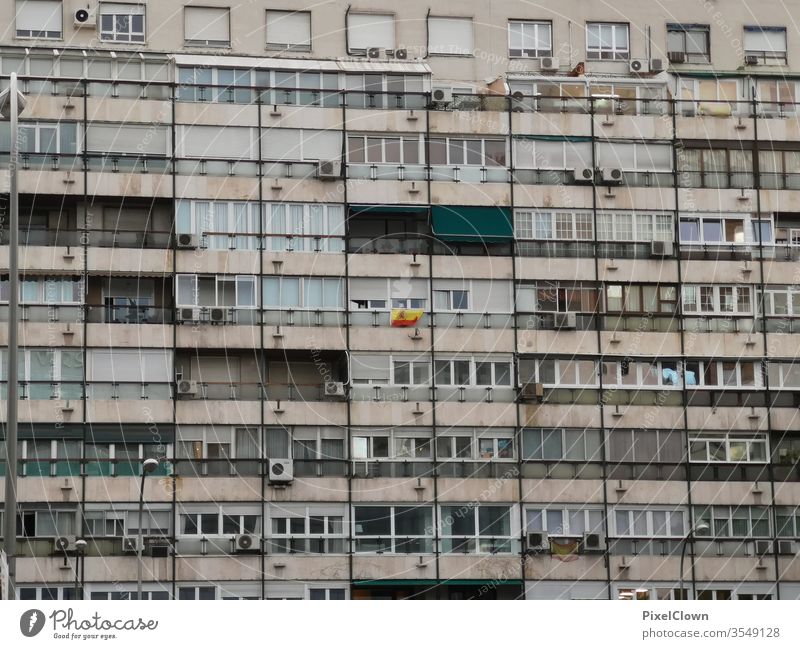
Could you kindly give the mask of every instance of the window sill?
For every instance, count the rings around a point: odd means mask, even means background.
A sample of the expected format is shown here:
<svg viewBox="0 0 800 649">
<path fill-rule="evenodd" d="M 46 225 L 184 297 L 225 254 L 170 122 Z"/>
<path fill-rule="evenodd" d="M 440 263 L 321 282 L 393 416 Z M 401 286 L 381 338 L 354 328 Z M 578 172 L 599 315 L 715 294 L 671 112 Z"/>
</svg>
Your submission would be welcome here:
<svg viewBox="0 0 800 649">
<path fill-rule="evenodd" d="M 310 47 L 287 45 L 275 45 L 267 44 L 265 47 L 265 51 L 271 52 L 282 53 L 312 53 L 312 48 Z"/>
</svg>

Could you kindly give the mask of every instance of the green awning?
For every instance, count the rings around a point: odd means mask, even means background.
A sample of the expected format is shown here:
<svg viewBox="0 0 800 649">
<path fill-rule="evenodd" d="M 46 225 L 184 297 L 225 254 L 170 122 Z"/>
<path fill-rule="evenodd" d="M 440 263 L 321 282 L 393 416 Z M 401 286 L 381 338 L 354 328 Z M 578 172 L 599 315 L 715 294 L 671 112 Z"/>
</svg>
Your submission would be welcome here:
<svg viewBox="0 0 800 649">
<path fill-rule="evenodd" d="M 354 216 L 365 214 L 384 214 L 414 216 L 427 214 L 428 209 L 428 205 L 419 205 L 397 204 L 388 205 L 378 204 L 358 204 L 349 206 L 349 215 Z"/>
<path fill-rule="evenodd" d="M 442 241 L 494 243 L 509 241 L 513 239 L 513 220 L 510 208 L 494 206 L 432 206 L 431 210 L 433 234 Z"/>
<path fill-rule="evenodd" d="M 385 580 L 379 579 L 373 580 L 357 580 L 352 583 L 356 587 L 379 586 L 434 586 L 438 584 L 444 586 L 470 586 L 501 585 L 522 586 L 522 581 L 518 579 L 453 579 L 440 581 L 429 579 L 413 579 L 403 580 L 389 579 Z"/>
</svg>

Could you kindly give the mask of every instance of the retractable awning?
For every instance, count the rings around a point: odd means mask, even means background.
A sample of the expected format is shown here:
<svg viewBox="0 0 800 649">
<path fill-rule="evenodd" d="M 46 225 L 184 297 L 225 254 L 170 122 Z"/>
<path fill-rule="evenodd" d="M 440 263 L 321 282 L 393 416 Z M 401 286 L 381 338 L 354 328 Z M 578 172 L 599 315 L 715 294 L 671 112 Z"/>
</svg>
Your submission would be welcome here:
<svg viewBox="0 0 800 649">
<path fill-rule="evenodd" d="M 432 206 L 431 210 L 433 234 L 442 241 L 459 242 L 503 243 L 513 239 L 513 220 L 510 208 L 494 206 Z"/>
</svg>

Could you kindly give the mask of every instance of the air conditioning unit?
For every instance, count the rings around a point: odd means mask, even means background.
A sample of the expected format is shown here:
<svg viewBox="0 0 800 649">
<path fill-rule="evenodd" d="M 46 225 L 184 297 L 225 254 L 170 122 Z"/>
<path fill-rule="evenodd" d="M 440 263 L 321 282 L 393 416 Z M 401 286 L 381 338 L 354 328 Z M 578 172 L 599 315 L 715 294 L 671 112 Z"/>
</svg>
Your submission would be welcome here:
<svg viewBox="0 0 800 649">
<path fill-rule="evenodd" d="M 674 245 L 672 241 L 655 240 L 650 242 L 651 248 L 650 253 L 651 257 L 670 257 L 674 256 Z"/>
<path fill-rule="evenodd" d="M 63 553 L 68 552 L 75 551 L 76 547 L 76 538 L 73 536 L 64 536 L 54 539 L 54 552 L 59 553 Z"/>
<path fill-rule="evenodd" d="M 770 540 L 756 540 L 754 544 L 755 552 L 756 556 L 761 556 L 773 553 L 773 542 Z"/>
<path fill-rule="evenodd" d="M 250 534 L 240 534 L 235 537 L 234 543 L 236 552 L 242 552 L 255 551 L 259 549 L 258 537 Z"/>
<path fill-rule="evenodd" d="M 602 179 L 603 184 L 611 184 L 618 185 L 622 183 L 623 179 L 623 173 L 621 169 L 613 168 L 603 168 L 601 173 Z"/>
<path fill-rule="evenodd" d="M 198 249 L 198 239 L 196 235 L 188 233 L 179 233 L 176 237 L 176 247 L 180 249 Z"/>
<path fill-rule="evenodd" d="M 575 329 L 577 324 L 577 316 L 575 312 L 557 312 L 553 314 L 553 319 L 554 327 L 558 329 Z"/>
<path fill-rule="evenodd" d="M 778 555 L 790 555 L 794 556 L 797 552 L 797 543 L 793 540 L 778 540 L 777 544 L 778 546 Z"/>
<path fill-rule="evenodd" d="M 527 550 L 534 553 L 549 552 L 550 550 L 550 544 L 548 534 L 542 531 L 527 532 L 526 538 Z"/>
<path fill-rule="evenodd" d="M 520 397 L 522 401 L 527 401 L 532 402 L 537 401 L 541 402 L 544 397 L 544 387 L 542 383 L 526 383 L 521 388 Z"/>
<path fill-rule="evenodd" d="M 188 396 L 195 397 L 198 393 L 198 382 L 189 380 L 182 379 L 177 382 L 177 394 L 180 396 Z"/>
<path fill-rule="evenodd" d="M 606 549 L 605 537 L 599 533 L 585 533 L 583 537 L 581 548 L 583 553 L 596 553 L 594 552 L 603 553 Z"/>
<path fill-rule="evenodd" d="M 753 259 L 753 252 L 752 248 L 748 247 L 742 247 L 736 251 L 736 257 L 741 260 L 748 260 L 748 261 Z"/>
<path fill-rule="evenodd" d="M 650 60 L 649 65 L 649 69 L 650 73 L 658 73 L 663 72 L 665 68 L 663 59 L 657 58 Z"/>
<path fill-rule="evenodd" d="M 177 320 L 180 323 L 196 323 L 200 322 L 201 310 L 199 307 L 178 307 Z"/>
<path fill-rule="evenodd" d="M 576 183 L 589 184 L 593 182 L 594 178 L 595 170 L 590 167 L 586 167 L 582 168 L 576 168 L 574 171 L 574 179 Z"/>
<path fill-rule="evenodd" d="M 751 66 L 754 65 L 758 65 L 759 63 L 759 59 L 757 55 L 745 55 L 744 60 L 745 65 Z"/>
<path fill-rule="evenodd" d="M 137 536 L 124 536 L 122 539 L 122 551 L 125 553 L 134 553 L 138 552 L 138 540 L 139 540 Z"/>
<path fill-rule="evenodd" d="M 629 61 L 629 71 L 632 73 L 640 74 L 649 72 L 649 66 L 646 60 L 637 59 L 633 59 Z"/>
<path fill-rule="evenodd" d="M 341 398 L 345 397 L 345 387 L 343 382 L 327 381 L 324 385 L 324 393 L 326 397 L 336 397 Z"/>
<path fill-rule="evenodd" d="M 432 91 L 432 101 L 435 105 L 439 105 L 441 106 L 450 104 L 453 100 L 453 93 L 451 88 L 437 88 Z"/>
<path fill-rule="evenodd" d="M 293 461 L 290 459 L 270 459 L 268 466 L 268 478 L 270 483 L 289 483 L 293 481 Z"/>
<path fill-rule="evenodd" d="M 334 180 L 342 178 L 342 166 L 340 160 L 325 160 L 318 162 L 317 173 L 317 177 L 321 180 Z"/>
<path fill-rule="evenodd" d="M 393 54 L 394 58 L 400 60 L 407 60 L 408 58 L 408 53 L 407 49 L 402 48 L 400 49 L 396 49 Z"/>
<path fill-rule="evenodd" d="M 216 324 L 224 324 L 228 323 L 232 321 L 232 315 L 229 309 L 224 307 L 215 307 L 210 309 L 209 318 L 210 322 Z"/>
<path fill-rule="evenodd" d="M 96 27 L 96 15 L 91 13 L 88 9 L 80 8 L 74 11 L 74 26 L 77 28 L 83 28 L 88 27 L 92 28 Z"/>
<path fill-rule="evenodd" d="M 671 51 L 673 52 L 668 52 L 667 56 L 670 63 L 679 64 L 685 63 L 686 59 L 686 54 L 681 51 Z"/>
<path fill-rule="evenodd" d="M 377 59 L 382 57 L 384 52 L 383 48 L 377 47 L 369 47 L 366 51 L 366 56 L 371 59 Z"/>
<path fill-rule="evenodd" d="M 172 546 L 169 538 L 162 536 L 152 536 L 144 538 L 144 543 L 143 552 L 154 558 L 163 558 L 169 556 L 169 553 Z"/>
<path fill-rule="evenodd" d="M 559 59 L 555 57 L 542 57 L 540 63 L 540 67 L 541 71 L 549 71 L 554 72 L 559 70 Z"/>
</svg>

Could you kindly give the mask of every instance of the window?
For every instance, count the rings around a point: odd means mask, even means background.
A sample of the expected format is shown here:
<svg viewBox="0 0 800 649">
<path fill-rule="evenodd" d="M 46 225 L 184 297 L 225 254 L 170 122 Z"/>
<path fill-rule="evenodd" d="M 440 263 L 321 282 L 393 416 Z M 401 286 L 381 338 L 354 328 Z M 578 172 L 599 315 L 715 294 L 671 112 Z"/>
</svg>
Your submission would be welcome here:
<svg viewBox="0 0 800 649">
<path fill-rule="evenodd" d="M 511 362 L 505 360 L 497 361 L 489 359 L 459 358 L 450 360 L 437 359 L 434 364 L 435 372 L 435 381 L 437 386 L 511 386 Z"/>
<path fill-rule="evenodd" d="M 800 316 L 800 287 L 793 285 L 787 285 L 781 286 L 776 285 L 764 287 L 763 299 L 765 315 L 772 316 Z"/>
<path fill-rule="evenodd" d="M 430 361 L 426 360 L 416 360 L 397 358 L 393 358 L 393 379 L 392 383 L 395 385 L 427 385 L 430 380 Z"/>
<path fill-rule="evenodd" d="M 62 0 L 16 0 L 16 37 L 23 38 L 62 39 Z"/>
<path fill-rule="evenodd" d="M 345 600 L 346 596 L 346 590 L 343 588 L 309 588 L 309 600 Z"/>
<path fill-rule="evenodd" d="M 670 61 L 676 63 L 710 63 L 710 29 L 708 25 L 691 25 L 667 24 L 667 50 Z"/>
<path fill-rule="evenodd" d="M 20 350 L 18 358 L 19 378 L 21 385 L 21 398 L 38 400 L 59 398 L 66 399 L 80 399 L 83 394 L 83 355 L 79 350 L 59 349 L 44 349 L 26 348 Z M 8 352 L 4 350 L 0 352 L 0 381 L 7 381 L 8 367 Z"/>
<path fill-rule="evenodd" d="M 508 27 L 509 43 L 509 57 L 543 57 L 552 55 L 552 23 L 548 21 L 509 21 Z"/>
<path fill-rule="evenodd" d="M 771 537 L 771 527 L 768 507 L 724 505 L 722 506 L 697 506 L 694 510 L 695 526 L 696 530 L 702 522 L 708 525 L 708 530 L 695 532 L 697 536 L 748 538 L 755 537 Z"/>
<path fill-rule="evenodd" d="M 77 140 L 77 127 L 75 123 L 67 122 L 22 122 L 19 127 L 20 137 L 19 147 L 22 155 L 29 154 L 45 154 L 49 155 L 74 153 L 78 151 Z"/>
<path fill-rule="evenodd" d="M 800 388 L 800 362 L 781 362 L 772 360 L 768 366 L 770 385 L 773 389 L 795 389 Z"/>
<path fill-rule="evenodd" d="M 19 300 L 21 304 L 80 304 L 83 299 L 83 282 L 80 276 L 68 277 L 38 277 L 27 275 L 20 283 Z M 0 277 L 0 303 L 8 302 L 8 275 Z"/>
<path fill-rule="evenodd" d="M 420 136 L 393 137 L 351 135 L 347 137 L 348 151 L 348 163 L 406 164 L 419 164 L 424 155 L 420 153 L 421 141 Z"/>
<path fill-rule="evenodd" d="M 451 55 L 472 56 L 474 48 L 473 41 L 473 24 L 471 18 L 449 17 L 439 17 L 429 16 L 427 21 L 428 37 L 428 55 Z"/>
<path fill-rule="evenodd" d="M 268 277 L 263 278 L 264 308 L 332 309 L 343 309 L 343 280 L 339 278 Z"/>
<path fill-rule="evenodd" d="M 629 24 L 589 22 L 586 27 L 587 39 L 587 60 L 625 60 L 629 58 Z"/>
<path fill-rule="evenodd" d="M 519 209 L 514 212 L 515 226 L 515 236 L 519 239 L 549 239 L 586 240 L 591 241 L 593 237 L 593 218 L 590 212 L 571 211 L 567 212 L 537 212 Z"/>
<path fill-rule="evenodd" d="M 690 461 L 715 463 L 734 462 L 765 463 L 769 455 L 767 439 L 767 434 L 705 433 L 690 433 L 689 437 L 690 453 Z"/>
<path fill-rule="evenodd" d="M 440 519 L 442 552 L 447 553 L 475 553 L 486 554 L 511 553 L 513 549 L 511 522 L 511 507 L 503 505 L 482 505 L 467 504 L 442 506 Z"/>
<path fill-rule="evenodd" d="M 187 536 L 204 535 L 220 535 L 261 534 L 261 516 L 256 514 L 249 514 L 227 513 L 221 510 L 216 510 L 197 513 L 184 513 L 180 515 L 180 533 Z"/>
<path fill-rule="evenodd" d="M 609 517 L 613 520 L 614 536 L 619 537 L 683 537 L 685 533 L 685 512 L 678 509 L 638 509 L 616 508 Z"/>
<path fill-rule="evenodd" d="M 184 32 L 185 44 L 190 45 L 216 47 L 228 47 L 230 43 L 230 8 L 218 7 L 208 7 L 184 6 Z"/>
<path fill-rule="evenodd" d="M 266 10 L 266 49 L 279 49 L 295 51 L 311 51 L 311 12 L 305 11 L 294 11 Z"/>
<path fill-rule="evenodd" d="M 766 64 L 787 64 L 787 32 L 785 27 L 744 26 L 744 43 L 745 57 L 756 57 L 759 63 Z"/>
<path fill-rule="evenodd" d="M 560 387 L 582 387 L 595 386 L 599 383 L 595 361 L 572 358 L 570 359 L 542 359 L 537 362 L 538 369 L 536 381 L 548 385 Z"/>
<path fill-rule="evenodd" d="M 681 216 L 679 231 L 681 243 L 699 243 L 723 245 L 729 244 L 741 245 L 751 243 L 754 232 L 752 226 L 747 227 L 747 220 L 742 218 L 742 215 L 732 215 L 728 217 L 716 214 L 712 215 L 692 216 Z M 766 228 L 762 227 L 762 233 L 767 232 Z"/>
<path fill-rule="evenodd" d="M 469 290 L 457 289 L 452 290 L 433 290 L 433 308 L 437 311 L 469 311 Z"/>
<path fill-rule="evenodd" d="M 511 139 L 514 150 L 514 164 L 517 169 L 527 169 L 569 171 L 584 167 L 590 167 L 592 163 L 591 144 L 584 142 L 576 142 L 553 140 L 538 140 L 521 136 L 515 136 Z M 560 92 L 557 87 L 555 92 Z"/>
<path fill-rule="evenodd" d="M 619 168 L 625 171 L 654 172 L 672 172 L 672 146 L 650 143 L 640 143 L 598 142 L 596 165 L 603 168 Z"/>
<path fill-rule="evenodd" d="M 213 586 L 192 586 L 190 587 L 178 587 L 178 600 L 216 600 L 216 588 Z"/>
<path fill-rule="evenodd" d="M 353 534 L 355 541 L 355 551 L 365 553 L 395 553 L 399 554 L 422 553 L 429 553 L 433 551 L 433 510 L 431 506 L 420 505 L 396 506 L 353 506 Z"/>
<path fill-rule="evenodd" d="M 776 506 L 777 536 L 781 537 L 796 538 L 800 538 L 800 507 L 782 506 Z"/>
<path fill-rule="evenodd" d="M 369 48 L 381 48 L 391 50 L 395 49 L 394 14 L 364 13 L 348 12 L 347 19 L 348 54 L 365 54 Z"/>
<path fill-rule="evenodd" d="M 100 6 L 100 33 L 101 39 L 119 42 L 145 42 L 145 9 L 144 5 L 130 4 L 108 3 L 102 2 Z"/>
<path fill-rule="evenodd" d="M 495 428 L 479 429 L 474 430 L 467 428 L 452 428 L 436 436 L 437 459 L 445 461 L 460 460 L 506 460 L 515 458 L 513 431 Z"/>
<path fill-rule="evenodd" d="M 605 289 L 606 311 L 610 313 L 676 313 L 677 287 L 668 285 L 606 284 Z"/>
<path fill-rule="evenodd" d="M 72 510 L 58 510 L 54 509 L 28 510 L 23 509 L 17 517 L 17 536 L 22 537 L 57 537 L 74 535 L 76 526 L 76 512 Z"/>
<path fill-rule="evenodd" d="M 195 275 L 176 275 L 176 305 L 181 306 L 188 306 L 252 308 L 257 307 L 255 292 L 256 277 L 247 275 L 227 276 L 199 277 Z"/>
<path fill-rule="evenodd" d="M 651 241 L 655 240 L 668 241 L 673 240 L 673 216 L 668 214 L 652 214 L 614 213 L 600 212 L 597 216 L 597 239 L 603 241 Z"/>
<path fill-rule="evenodd" d="M 684 313 L 731 314 L 731 313 L 752 314 L 751 287 L 739 285 L 683 285 L 682 290 L 682 308 Z"/>
<path fill-rule="evenodd" d="M 523 429 L 522 434 L 523 458 L 527 460 L 546 460 L 560 461 L 565 460 L 588 461 L 600 461 L 602 457 L 602 437 L 600 431 L 587 429 Z"/>
<path fill-rule="evenodd" d="M 263 231 L 267 237 L 264 248 L 271 251 L 326 252 L 339 252 L 343 251 L 344 223 L 344 210 L 341 204 L 266 203 L 264 207 L 265 222 Z"/>
<path fill-rule="evenodd" d="M 295 505 L 281 506 L 273 503 L 270 507 L 270 538 L 269 545 L 271 552 L 279 554 L 293 553 L 310 554 L 344 553 L 344 506 L 311 505 L 307 506 Z"/>
<path fill-rule="evenodd" d="M 506 165 L 506 144 L 504 140 L 465 139 L 459 138 L 430 138 L 429 143 L 429 163 L 433 166 L 441 165 L 462 166 L 485 166 L 490 167 Z"/>
<path fill-rule="evenodd" d="M 526 507 L 526 531 L 531 532 L 546 532 L 551 536 L 582 536 L 587 533 L 603 533 L 603 510 L 598 507 L 588 507 L 560 505 L 544 505 L 533 507 Z"/>
</svg>

